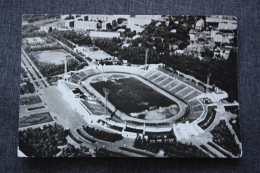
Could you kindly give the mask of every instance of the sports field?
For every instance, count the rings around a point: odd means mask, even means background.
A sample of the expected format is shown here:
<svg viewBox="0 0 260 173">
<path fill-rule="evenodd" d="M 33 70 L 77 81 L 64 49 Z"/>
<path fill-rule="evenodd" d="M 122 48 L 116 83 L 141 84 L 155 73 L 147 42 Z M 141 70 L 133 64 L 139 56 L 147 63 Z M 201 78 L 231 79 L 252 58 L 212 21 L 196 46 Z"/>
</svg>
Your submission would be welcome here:
<svg viewBox="0 0 260 173">
<path fill-rule="evenodd" d="M 110 90 L 108 98 L 108 101 L 114 105 L 121 111 L 127 114 L 141 112 L 147 110 L 160 108 L 158 107 L 167 107 L 171 105 L 176 104 L 174 101 L 163 95 L 158 92 L 150 87 L 146 85 L 137 79 L 133 77 L 128 77 L 130 78 L 122 78 L 111 80 L 101 81 L 90 83 L 90 85 L 102 95 L 104 96 L 103 88 L 106 88 Z"/>
<path fill-rule="evenodd" d="M 63 64 L 66 57 L 68 54 L 71 58 L 73 56 L 63 49 L 55 49 L 57 50 L 52 50 L 36 51 L 32 52 L 32 55 L 37 58 L 39 62 L 45 63 L 56 64 L 56 65 Z"/>
</svg>

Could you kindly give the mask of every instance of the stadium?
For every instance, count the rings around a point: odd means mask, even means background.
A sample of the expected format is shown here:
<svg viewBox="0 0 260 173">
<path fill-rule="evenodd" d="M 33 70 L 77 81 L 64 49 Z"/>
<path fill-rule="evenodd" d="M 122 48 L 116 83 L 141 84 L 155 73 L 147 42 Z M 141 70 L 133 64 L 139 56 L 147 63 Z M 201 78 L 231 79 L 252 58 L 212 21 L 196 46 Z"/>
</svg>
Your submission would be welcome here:
<svg viewBox="0 0 260 173">
<path fill-rule="evenodd" d="M 221 110 L 221 106 L 216 106 L 220 101 L 228 97 L 227 93 L 215 87 L 209 85 L 209 78 L 207 84 L 203 83 L 192 77 L 177 71 L 177 73 L 170 73 L 163 68 L 163 64 L 152 64 L 150 65 L 137 66 L 97 65 L 92 65 L 78 71 L 65 72 L 64 78 L 58 82 L 58 88 L 64 95 L 65 99 L 71 106 L 74 110 L 78 111 L 87 122 L 93 125 L 97 124 L 102 126 L 110 131 L 120 134 L 124 137 L 131 138 L 135 138 L 139 135 L 144 135 L 154 133 L 169 134 L 174 130 L 177 138 L 188 136 L 197 135 L 209 127 L 214 120 L 215 116 L 215 111 L 207 111 L 208 102 Z M 181 125 L 187 128 L 177 128 Z"/>
</svg>

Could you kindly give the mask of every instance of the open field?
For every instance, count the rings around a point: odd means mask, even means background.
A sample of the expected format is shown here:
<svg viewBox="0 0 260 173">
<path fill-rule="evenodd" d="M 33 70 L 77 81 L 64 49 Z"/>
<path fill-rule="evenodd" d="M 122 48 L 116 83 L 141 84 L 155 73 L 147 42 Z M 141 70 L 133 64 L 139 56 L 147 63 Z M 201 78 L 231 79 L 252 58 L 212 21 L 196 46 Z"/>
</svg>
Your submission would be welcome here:
<svg viewBox="0 0 260 173">
<path fill-rule="evenodd" d="M 112 56 L 101 50 L 93 50 L 93 48 L 91 47 L 85 46 L 83 52 L 86 56 L 92 58 L 90 59 L 102 60 L 100 59 L 112 58 Z"/>
<path fill-rule="evenodd" d="M 108 100 L 120 110 L 123 112 L 128 114 L 136 112 L 140 112 L 151 109 L 155 109 L 161 107 L 167 107 L 171 105 L 175 104 L 175 102 L 146 85 L 137 79 L 132 77 L 128 78 L 124 78 L 118 79 L 111 81 L 111 80 L 95 82 L 90 85 L 102 95 L 104 96 L 103 88 L 106 88 L 110 90 L 109 97 L 108 95 Z"/>
<path fill-rule="evenodd" d="M 45 113 L 33 114 L 29 116 L 25 116 L 19 119 L 19 128 L 24 127 L 30 126 L 38 124 L 40 124 L 53 121 L 52 117 L 51 117 L 49 112 L 43 112 Z"/>
<path fill-rule="evenodd" d="M 32 52 L 32 55 L 37 58 L 39 62 L 46 63 L 54 64 L 56 65 L 63 64 L 66 56 L 68 56 L 73 57 L 68 52 L 63 49 L 55 49 L 57 50 L 52 50 L 36 51 Z"/>
<path fill-rule="evenodd" d="M 44 39 L 40 37 L 28 37 L 30 38 L 25 38 L 26 41 L 30 44 L 42 44 L 46 43 Z"/>
</svg>

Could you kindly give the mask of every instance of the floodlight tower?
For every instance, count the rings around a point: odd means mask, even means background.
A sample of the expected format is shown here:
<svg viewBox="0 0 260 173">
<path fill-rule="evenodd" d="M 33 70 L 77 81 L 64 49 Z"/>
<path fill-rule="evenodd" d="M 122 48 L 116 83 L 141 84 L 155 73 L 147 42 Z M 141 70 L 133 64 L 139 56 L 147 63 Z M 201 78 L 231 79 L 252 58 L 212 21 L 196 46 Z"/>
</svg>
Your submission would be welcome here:
<svg viewBox="0 0 260 173">
<path fill-rule="evenodd" d="M 148 56 L 149 48 L 146 48 L 145 61 L 145 65 L 149 64 L 148 63 Z"/>
<path fill-rule="evenodd" d="M 67 75 L 67 65 L 68 67 L 67 61 L 69 57 L 70 56 L 66 56 L 64 62 L 64 77 L 63 77 L 64 79 L 64 81 Z"/>
<path fill-rule="evenodd" d="M 209 85 L 211 74 L 210 72 L 209 75 L 207 77 L 207 82 L 206 89 L 206 93 L 210 92 L 209 91 Z"/>
<path fill-rule="evenodd" d="M 144 45 L 146 49 L 145 61 L 145 65 L 149 64 L 148 63 L 148 54 L 150 49 L 153 48 L 154 44 L 151 38 L 149 37 L 145 38 L 145 40 Z"/>
<path fill-rule="evenodd" d="M 105 88 L 103 88 L 103 91 L 105 95 L 106 105 L 105 104 L 106 108 L 106 112 L 105 112 L 107 115 L 107 105 L 108 95 L 110 91 L 109 89 Z"/>
</svg>

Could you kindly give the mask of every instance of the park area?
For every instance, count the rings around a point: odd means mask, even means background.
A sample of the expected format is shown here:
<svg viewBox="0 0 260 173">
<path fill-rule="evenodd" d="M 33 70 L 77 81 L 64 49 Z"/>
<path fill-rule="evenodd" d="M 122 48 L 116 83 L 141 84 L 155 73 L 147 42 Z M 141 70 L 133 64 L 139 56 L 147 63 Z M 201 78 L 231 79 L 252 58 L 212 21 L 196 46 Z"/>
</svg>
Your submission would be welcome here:
<svg viewBox="0 0 260 173">
<path fill-rule="evenodd" d="M 72 55 L 63 49 L 54 49 L 56 50 L 52 50 L 36 51 L 32 52 L 33 57 L 35 57 L 39 62 L 44 63 L 53 64 L 58 65 L 63 64 L 66 57 L 66 56 L 70 56 L 68 57 L 72 58 Z"/>
<path fill-rule="evenodd" d="M 142 112 L 146 110 L 152 110 L 157 109 L 160 107 L 167 107 L 176 103 L 172 100 L 153 89 L 137 79 L 133 77 L 127 78 L 122 78 L 111 80 L 104 80 L 96 81 L 89 84 L 102 95 L 104 96 L 103 88 L 106 88 L 110 90 L 108 97 L 108 101 L 111 103 L 121 111 L 129 115 L 132 113 L 138 113 Z M 160 117 L 157 119 L 161 119 Z"/>
<path fill-rule="evenodd" d="M 34 114 L 27 116 L 21 117 L 19 120 L 19 128 L 30 126 L 38 124 L 40 124 L 53 121 L 53 120 L 49 112 L 46 112 L 42 113 Z"/>
</svg>

